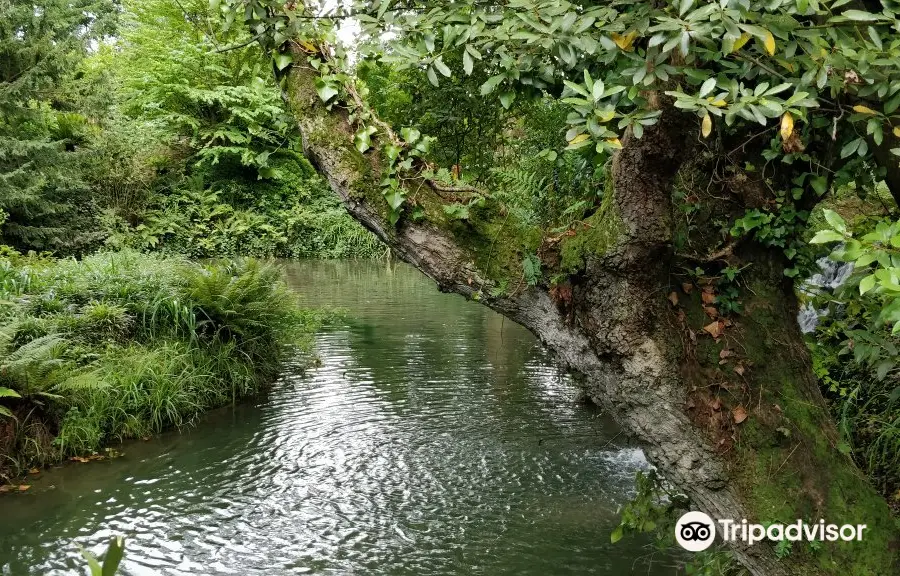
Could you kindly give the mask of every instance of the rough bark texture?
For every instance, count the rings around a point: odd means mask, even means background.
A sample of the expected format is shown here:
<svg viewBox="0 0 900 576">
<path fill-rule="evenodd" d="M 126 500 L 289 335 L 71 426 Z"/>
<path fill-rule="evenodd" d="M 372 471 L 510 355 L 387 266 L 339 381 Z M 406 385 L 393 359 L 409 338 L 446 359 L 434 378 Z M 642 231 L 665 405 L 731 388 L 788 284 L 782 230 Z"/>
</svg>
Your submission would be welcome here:
<svg viewBox="0 0 900 576">
<path fill-rule="evenodd" d="M 418 223 L 403 218 L 397 227 L 389 226 L 379 186 L 381 161 L 377 149 L 361 155 L 352 145 L 353 131 L 339 107 L 326 111 L 314 88 L 315 72 L 303 65 L 304 55 L 298 51 L 293 68 L 282 79 L 285 97 L 303 133 L 304 149 L 353 216 L 390 246 L 394 252 L 433 279 L 441 289 L 476 299 L 530 329 L 582 383 L 591 398 L 610 409 L 624 429 L 641 441 L 650 461 L 701 510 L 713 517 L 767 521 L 807 520 L 869 524 L 870 531 L 863 543 L 826 543 L 818 555 L 799 548 L 788 558 L 778 561 L 771 545 L 733 546 L 737 558 L 755 575 L 847 574 L 851 563 L 855 574 L 885 575 L 897 573 L 893 562 L 896 528 L 886 505 L 847 459 L 834 448 L 834 430 L 810 368 L 809 356 L 795 322 L 796 305 L 777 258 L 763 251 L 740 255 L 754 264 L 747 276 L 746 313 L 716 340 L 701 330 L 710 321 L 703 313 L 700 289 L 679 293 L 677 307 L 666 296 L 682 281 L 674 276 L 670 195 L 673 181 L 689 151 L 684 134 L 695 130 L 695 122 L 671 109 L 640 140 L 627 135 L 615 162 L 613 184 L 590 228 L 555 243 L 541 242 L 539 231 L 522 229 L 491 202 L 465 223 L 448 221 L 442 212 L 443 196 L 424 181 L 408 183 L 409 197 L 425 208 L 426 218 Z M 561 269 L 571 274 L 565 290 L 526 286 L 519 278 L 522 255 L 538 249 L 549 266 L 563 262 Z M 510 288 L 504 296 L 490 297 L 490 289 L 506 281 Z M 737 425 L 733 416 L 732 410 L 745 409 L 749 418 Z M 723 349 L 729 351 L 725 365 L 720 364 Z"/>
</svg>

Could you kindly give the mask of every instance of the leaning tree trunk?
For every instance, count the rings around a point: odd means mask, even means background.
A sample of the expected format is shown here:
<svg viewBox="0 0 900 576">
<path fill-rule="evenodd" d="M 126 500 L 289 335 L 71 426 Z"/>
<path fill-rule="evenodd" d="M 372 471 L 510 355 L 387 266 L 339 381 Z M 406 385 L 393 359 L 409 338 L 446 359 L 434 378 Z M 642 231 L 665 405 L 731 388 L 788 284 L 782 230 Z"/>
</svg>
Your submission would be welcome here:
<svg viewBox="0 0 900 576">
<path fill-rule="evenodd" d="M 280 78 L 286 101 L 299 125 L 306 154 L 328 181 L 350 214 L 389 245 L 394 253 L 432 278 L 443 289 L 480 301 L 531 330 L 580 381 L 592 399 L 610 409 L 622 427 L 641 442 L 651 463 L 700 510 L 714 517 L 759 522 L 801 520 L 869 525 L 864 541 L 827 543 L 815 554 L 798 542 L 789 558 L 778 560 L 770 544 L 731 546 L 739 561 L 755 575 L 894 574 L 897 530 L 887 506 L 850 460 L 836 449 L 837 436 L 811 370 L 810 358 L 795 321 L 796 303 L 777 256 L 764 250 L 737 254 L 753 264 L 745 274 L 744 313 L 736 319 L 711 320 L 702 289 L 677 276 L 672 246 L 671 185 L 686 156 L 685 134 L 696 130 L 690 119 L 667 109 L 657 126 L 647 129 L 640 140 L 627 135 L 614 164 L 614 178 L 599 210 L 582 226 L 558 238 L 541 238 L 540 231 L 526 229 L 490 199 L 463 221 L 449 219 L 442 207 L 461 194 L 420 178 L 405 182 L 409 203 L 424 211 L 424 219 L 405 218 L 391 227 L 380 186 L 383 158 L 376 148 L 362 155 L 353 147 L 354 128 L 339 105 L 327 110 L 316 93 L 316 72 L 306 65 L 305 54 L 297 48 L 293 66 Z M 534 251 L 557 277 L 553 286 L 528 286 L 522 279 L 522 258 Z"/>
</svg>

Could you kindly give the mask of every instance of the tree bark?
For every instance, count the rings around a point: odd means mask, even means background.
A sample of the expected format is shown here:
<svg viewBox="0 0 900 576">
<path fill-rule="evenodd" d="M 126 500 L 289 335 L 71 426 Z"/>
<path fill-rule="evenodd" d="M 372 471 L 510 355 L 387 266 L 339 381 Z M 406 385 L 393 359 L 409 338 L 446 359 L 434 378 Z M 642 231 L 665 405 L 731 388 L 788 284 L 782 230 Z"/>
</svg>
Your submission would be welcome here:
<svg viewBox="0 0 900 576">
<path fill-rule="evenodd" d="M 738 560 L 756 576 L 843 574 L 895 574 L 897 531 L 887 506 L 847 457 L 836 451 L 836 433 L 811 370 L 810 359 L 795 321 L 797 305 L 777 255 L 751 247 L 739 255 L 753 264 L 746 276 L 745 315 L 704 332 L 709 323 L 700 286 L 682 290 L 672 246 L 671 190 L 673 179 L 690 151 L 683 134 L 696 131 L 695 121 L 670 108 L 639 140 L 627 134 L 614 164 L 612 185 L 591 225 L 561 239 L 540 239 L 540 232 L 523 228 L 490 199 L 466 222 L 449 221 L 443 213 L 444 196 L 423 180 L 405 181 L 408 197 L 426 212 L 423 221 L 403 220 L 391 227 L 380 189 L 382 158 L 376 148 L 362 155 L 353 146 L 354 129 L 339 106 L 327 110 L 315 90 L 316 72 L 305 64 L 305 53 L 295 50 L 294 65 L 281 78 L 285 99 L 300 126 L 305 152 L 353 216 L 392 248 L 393 252 L 433 279 L 441 289 L 476 299 L 531 330 L 577 378 L 592 400 L 610 409 L 624 429 L 641 442 L 651 463 L 700 510 L 717 519 L 784 522 L 800 520 L 869 525 L 863 542 L 827 542 L 816 555 L 799 542 L 790 556 L 779 561 L 769 543 L 731 545 Z M 545 266 L 568 274 L 568 279 L 554 286 L 527 286 L 521 279 L 521 259 L 529 252 L 538 250 Z M 670 301 L 673 290 L 679 304 Z"/>
</svg>

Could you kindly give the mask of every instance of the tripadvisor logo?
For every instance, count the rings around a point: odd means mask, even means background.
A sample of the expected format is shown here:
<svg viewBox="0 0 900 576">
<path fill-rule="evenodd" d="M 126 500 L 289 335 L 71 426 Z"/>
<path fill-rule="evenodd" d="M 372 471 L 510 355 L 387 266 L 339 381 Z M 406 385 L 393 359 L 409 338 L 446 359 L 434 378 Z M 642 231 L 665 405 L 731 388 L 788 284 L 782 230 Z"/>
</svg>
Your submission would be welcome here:
<svg viewBox="0 0 900 576">
<path fill-rule="evenodd" d="M 749 545 L 765 540 L 776 542 L 784 540 L 793 541 L 861 541 L 867 524 L 845 525 L 828 524 L 823 520 L 810 524 L 801 520 L 788 524 L 773 523 L 768 525 L 749 523 L 745 520 L 718 519 L 719 531 L 724 542 L 741 540 Z M 694 552 L 706 550 L 714 542 L 717 529 L 712 518 L 703 512 L 691 511 L 683 515 L 677 522 L 675 528 L 676 541 L 685 549 Z"/>
<path fill-rule="evenodd" d="M 711 517 L 702 512 L 696 511 L 690 511 L 683 515 L 676 523 L 675 532 L 676 542 L 688 551 L 697 552 L 705 550 L 711 546 L 715 538 L 716 531 L 714 523 Z"/>
</svg>

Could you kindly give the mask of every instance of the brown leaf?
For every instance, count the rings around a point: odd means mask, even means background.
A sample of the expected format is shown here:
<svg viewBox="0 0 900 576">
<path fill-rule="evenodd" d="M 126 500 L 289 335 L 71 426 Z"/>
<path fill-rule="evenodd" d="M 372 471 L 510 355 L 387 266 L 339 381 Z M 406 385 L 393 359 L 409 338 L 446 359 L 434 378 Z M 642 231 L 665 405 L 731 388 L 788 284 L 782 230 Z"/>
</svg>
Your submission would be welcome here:
<svg viewBox="0 0 900 576">
<path fill-rule="evenodd" d="M 714 338 L 720 337 L 722 333 L 722 324 L 716 321 L 704 326 L 703 330 L 709 334 Z"/>
<path fill-rule="evenodd" d="M 19 485 L 18 488 L 19 491 L 22 492 L 29 490 L 31 487 L 30 485 L 26 485 L 22 484 L 24 485 Z"/>
<path fill-rule="evenodd" d="M 40 470 L 37 468 L 33 468 L 28 471 L 29 474 L 36 474 L 40 473 Z"/>
<path fill-rule="evenodd" d="M 673 291 L 668 295 L 668 300 L 671 302 L 672 306 L 677 306 L 679 302 L 678 294 L 674 291 Z"/>
<path fill-rule="evenodd" d="M 719 315 L 718 310 L 714 307 L 710 306 L 706 306 L 704 307 L 703 308 L 704 312 L 712 319 L 716 319 Z"/>
<path fill-rule="evenodd" d="M 732 410 L 732 415 L 735 423 L 739 424 L 746 420 L 748 416 L 746 410 L 740 405 Z"/>
<path fill-rule="evenodd" d="M 694 288 L 693 284 L 691 283 L 687 283 L 687 282 L 682 284 L 682 290 L 687 294 L 691 294 Z"/>
<path fill-rule="evenodd" d="M 726 348 L 724 348 L 720 351 L 719 355 L 720 359 L 725 359 L 735 355 L 734 351 Z"/>
<path fill-rule="evenodd" d="M 714 304 L 716 300 L 716 295 L 711 292 L 704 290 L 701 296 L 703 304 Z"/>
<path fill-rule="evenodd" d="M 735 373 L 736 373 L 741 376 L 743 376 L 745 372 L 745 367 L 741 364 L 737 364 L 733 369 Z"/>
<path fill-rule="evenodd" d="M 17 488 L 13 485 L 0 485 L 0 493 L 6 493 L 11 491 Z"/>
<path fill-rule="evenodd" d="M 721 402 L 720 398 L 716 397 L 713 401 L 709 402 L 709 405 L 712 409 L 717 411 L 721 409 Z"/>
</svg>

